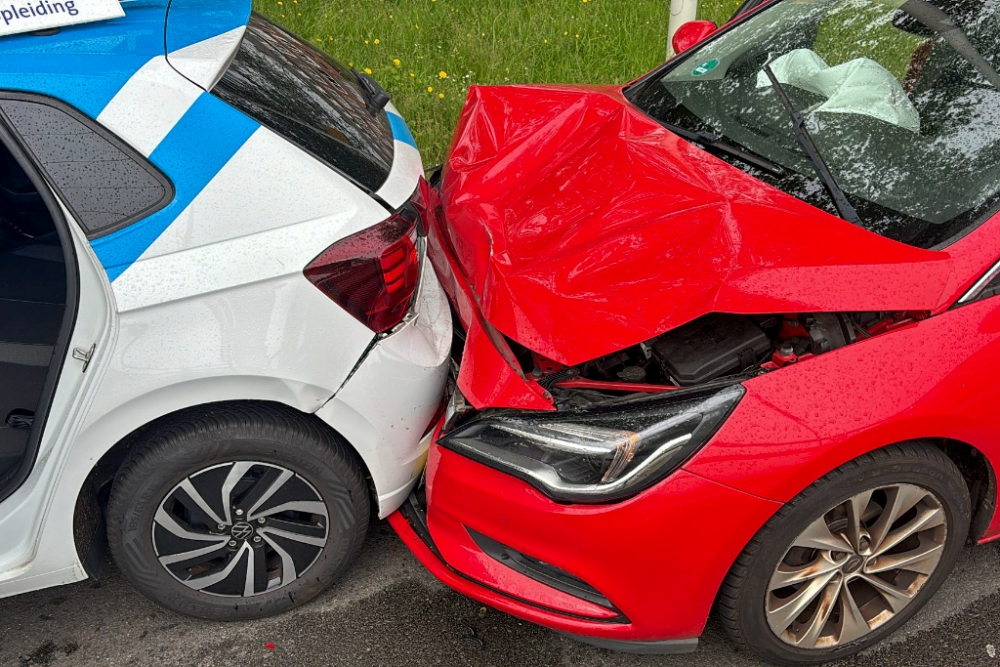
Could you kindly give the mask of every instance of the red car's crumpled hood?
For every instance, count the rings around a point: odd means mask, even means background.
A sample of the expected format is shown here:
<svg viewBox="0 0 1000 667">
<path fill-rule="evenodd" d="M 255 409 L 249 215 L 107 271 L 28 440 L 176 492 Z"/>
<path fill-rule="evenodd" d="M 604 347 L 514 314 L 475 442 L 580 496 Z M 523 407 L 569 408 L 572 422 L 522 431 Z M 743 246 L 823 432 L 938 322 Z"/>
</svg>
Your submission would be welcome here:
<svg viewBox="0 0 1000 667">
<path fill-rule="evenodd" d="M 920 250 L 878 236 L 797 200 L 682 140 L 630 105 L 618 89 L 544 86 L 472 87 L 443 173 L 441 195 L 443 233 L 488 323 L 525 347 L 563 364 L 577 364 L 639 343 L 710 312 L 750 314 L 833 311 L 928 310 L 935 307 L 947 283 L 952 263 L 946 253 Z"/>
</svg>

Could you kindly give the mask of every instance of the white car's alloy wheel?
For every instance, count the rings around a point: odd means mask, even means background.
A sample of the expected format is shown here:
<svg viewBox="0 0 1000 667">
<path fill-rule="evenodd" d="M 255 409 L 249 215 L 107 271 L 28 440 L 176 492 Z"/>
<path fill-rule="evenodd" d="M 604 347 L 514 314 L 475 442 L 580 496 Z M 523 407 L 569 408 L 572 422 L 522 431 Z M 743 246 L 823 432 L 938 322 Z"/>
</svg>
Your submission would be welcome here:
<svg viewBox="0 0 1000 667">
<path fill-rule="evenodd" d="M 179 414 L 144 431 L 115 476 L 107 507 L 109 547 L 118 566 L 137 588 L 158 603 L 181 613 L 216 620 L 243 620 L 277 614 L 314 598 L 344 573 L 362 547 L 371 512 L 370 498 L 363 471 L 352 451 L 319 420 L 280 405 L 236 403 L 211 405 Z"/>
<path fill-rule="evenodd" d="M 257 461 L 234 461 L 209 467 L 187 477 L 173 488 L 161 502 L 153 519 L 153 546 L 160 564 L 181 583 L 194 590 L 214 595 L 250 598 L 291 584 L 311 567 L 326 545 L 329 531 L 329 514 L 320 494 L 302 477 L 278 465 Z"/>
</svg>

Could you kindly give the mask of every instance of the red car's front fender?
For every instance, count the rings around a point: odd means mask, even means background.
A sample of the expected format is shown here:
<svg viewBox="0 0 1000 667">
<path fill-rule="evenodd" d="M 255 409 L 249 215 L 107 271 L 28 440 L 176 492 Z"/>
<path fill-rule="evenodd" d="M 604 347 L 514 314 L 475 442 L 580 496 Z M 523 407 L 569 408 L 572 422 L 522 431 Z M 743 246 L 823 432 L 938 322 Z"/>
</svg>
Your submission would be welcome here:
<svg viewBox="0 0 1000 667">
<path fill-rule="evenodd" d="M 945 439 L 966 443 L 982 454 L 994 470 L 1000 462 L 1000 413 L 995 409 L 1000 396 L 1000 302 L 994 298 L 957 308 L 886 335 L 862 341 L 746 382 L 747 395 L 712 441 L 684 467 L 689 471 L 765 498 L 786 502 L 830 471 L 870 451 L 895 443 L 923 439 Z M 1000 526 L 995 521 L 983 538 L 995 537 Z"/>
</svg>

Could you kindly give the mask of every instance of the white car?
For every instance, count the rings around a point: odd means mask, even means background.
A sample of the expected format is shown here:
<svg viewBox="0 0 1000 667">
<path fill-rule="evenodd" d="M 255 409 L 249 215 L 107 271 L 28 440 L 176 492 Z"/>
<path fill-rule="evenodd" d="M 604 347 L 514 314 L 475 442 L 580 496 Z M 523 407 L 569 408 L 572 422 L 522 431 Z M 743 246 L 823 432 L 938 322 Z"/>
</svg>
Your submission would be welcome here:
<svg viewBox="0 0 1000 667">
<path fill-rule="evenodd" d="M 0 37 L 0 597 L 85 579 L 100 564 L 105 535 L 117 565 L 143 593 L 171 609 L 211 619 L 254 618 L 281 611 L 315 596 L 343 572 L 359 551 L 372 515 L 387 516 L 404 501 L 424 468 L 426 431 L 440 408 L 451 344 L 451 312 L 425 256 L 421 218 L 422 164 L 411 135 L 378 83 L 326 57 L 250 10 L 250 0 L 123 0 L 118 18 Z"/>
</svg>

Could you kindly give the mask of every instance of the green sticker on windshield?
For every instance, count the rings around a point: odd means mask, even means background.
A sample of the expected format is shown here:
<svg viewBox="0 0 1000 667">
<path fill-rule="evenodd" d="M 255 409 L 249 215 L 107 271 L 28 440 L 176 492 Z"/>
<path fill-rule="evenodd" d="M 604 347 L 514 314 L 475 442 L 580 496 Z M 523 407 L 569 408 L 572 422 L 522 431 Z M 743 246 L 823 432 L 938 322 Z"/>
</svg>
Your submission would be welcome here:
<svg viewBox="0 0 1000 667">
<path fill-rule="evenodd" d="M 699 65 L 692 71 L 692 76 L 702 76 L 712 71 L 720 64 L 718 59 L 712 59 Z"/>
</svg>

